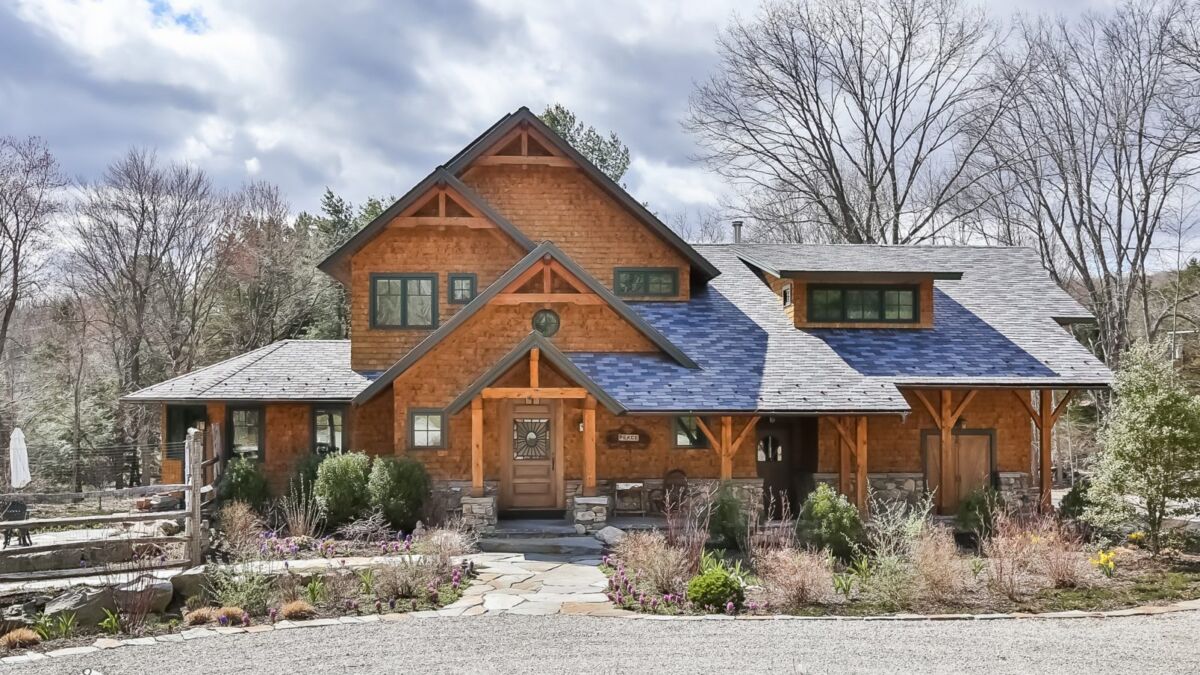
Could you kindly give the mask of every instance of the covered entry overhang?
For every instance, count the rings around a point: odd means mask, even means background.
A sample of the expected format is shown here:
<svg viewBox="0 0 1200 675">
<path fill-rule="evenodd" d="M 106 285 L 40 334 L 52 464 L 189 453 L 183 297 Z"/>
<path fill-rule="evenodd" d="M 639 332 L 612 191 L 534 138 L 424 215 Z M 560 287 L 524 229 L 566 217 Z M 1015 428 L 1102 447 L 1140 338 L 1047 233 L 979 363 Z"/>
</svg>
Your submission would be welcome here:
<svg viewBox="0 0 1200 675">
<path fill-rule="evenodd" d="M 937 452 L 930 452 L 927 465 L 928 487 L 934 491 L 936 509 L 943 514 L 953 513 L 958 506 L 959 496 L 953 488 L 960 474 L 959 458 L 954 451 L 961 421 L 981 391 L 1008 392 L 1014 398 L 1037 432 L 1036 465 L 1039 511 L 1046 513 L 1052 509 L 1052 454 L 1054 426 L 1079 392 L 1089 390 L 1102 390 L 1108 387 L 1093 385 L 1076 385 L 1054 382 L 1013 384 L 900 385 L 933 420 L 938 437 Z"/>
<path fill-rule="evenodd" d="M 454 399 L 446 410 L 451 416 L 471 406 L 471 482 L 472 496 L 482 496 L 484 492 L 484 400 L 493 400 L 509 402 L 525 401 L 529 403 L 544 401 L 560 402 L 566 400 L 579 401 L 582 408 L 583 468 L 583 495 L 594 496 L 596 492 L 596 409 L 598 402 L 614 414 L 625 413 L 625 408 L 578 368 L 544 336 L 534 331 Z M 495 386 L 508 372 L 527 359 L 528 365 L 528 386 Z M 543 386 L 542 369 L 543 361 L 553 367 L 557 373 L 577 386 Z"/>
</svg>

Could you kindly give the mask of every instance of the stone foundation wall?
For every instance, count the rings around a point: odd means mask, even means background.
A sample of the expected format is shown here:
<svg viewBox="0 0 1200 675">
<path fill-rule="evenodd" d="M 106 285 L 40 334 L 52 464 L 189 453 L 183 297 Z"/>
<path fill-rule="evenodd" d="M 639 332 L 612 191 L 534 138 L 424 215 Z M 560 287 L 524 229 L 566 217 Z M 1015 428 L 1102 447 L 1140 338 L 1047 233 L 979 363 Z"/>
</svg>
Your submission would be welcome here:
<svg viewBox="0 0 1200 675">
<path fill-rule="evenodd" d="M 571 515 L 572 521 L 578 534 L 595 533 L 607 526 L 608 517 L 611 511 L 611 498 L 607 496 L 573 496 L 571 500 L 571 507 L 569 511 Z"/>
<path fill-rule="evenodd" d="M 462 509 L 463 497 L 470 497 L 471 491 L 471 481 L 454 481 L 436 480 L 432 482 L 431 495 L 425 507 L 425 522 L 435 524 L 442 523 L 449 519 L 466 515 Z M 485 481 L 484 488 L 485 495 L 494 498 L 499 492 L 499 481 Z"/>
<path fill-rule="evenodd" d="M 902 500 L 911 504 L 915 503 L 925 488 L 924 475 L 919 473 L 873 473 L 868 475 L 868 481 L 872 489 L 879 497 L 889 500 Z M 1021 509 L 1036 507 L 1038 498 L 1038 490 L 1029 473 L 1019 472 L 999 472 L 999 490 L 1006 504 Z M 835 473 L 818 473 L 813 475 L 817 484 L 827 484 L 836 489 L 839 476 Z M 852 473 L 851 484 L 855 480 Z"/>
<path fill-rule="evenodd" d="M 481 497 L 462 496 L 460 505 L 462 521 L 468 527 L 478 533 L 489 533 L 495 530 L 498 518 L 498 512 L 495 494 Z"/>
</svg>

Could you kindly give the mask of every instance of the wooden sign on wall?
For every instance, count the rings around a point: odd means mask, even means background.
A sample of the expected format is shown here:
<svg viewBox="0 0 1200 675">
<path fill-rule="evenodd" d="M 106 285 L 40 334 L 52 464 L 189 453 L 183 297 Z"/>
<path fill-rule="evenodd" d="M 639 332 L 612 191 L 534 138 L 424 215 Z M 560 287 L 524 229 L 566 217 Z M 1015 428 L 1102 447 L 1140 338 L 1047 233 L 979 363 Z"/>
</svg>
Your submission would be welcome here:
<svg viewBox="0 0 1200 675">
<path fill-rule="evenodd" d="M 625 424 L 618 428 L 611 430 L 606 433 L 606 444 L 608 448 L 623 448 L 644 449 L 648 447 L 650 442 L 650 437 L 648 433 L 629 424 Z"/>
</svg>

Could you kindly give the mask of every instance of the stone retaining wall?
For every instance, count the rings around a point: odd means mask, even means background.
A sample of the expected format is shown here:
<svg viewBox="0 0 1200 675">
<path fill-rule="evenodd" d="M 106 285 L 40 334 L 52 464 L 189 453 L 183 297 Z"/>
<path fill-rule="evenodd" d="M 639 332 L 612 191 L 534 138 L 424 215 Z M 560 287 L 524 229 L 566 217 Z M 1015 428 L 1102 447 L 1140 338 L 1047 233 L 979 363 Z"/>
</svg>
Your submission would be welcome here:
<svg viewBox="0 0 1200 675">
<path fill-rule="evenodd" d="M 920 473 L 898 473 L 872 473 L 868 475 L 868 482 L 876 495 L 885 500 L 902 500 L 912 504 L 916 502 L 925 487 L 924 475 Z M 1037 505 L 1038 490 L 1029 473 L 1019 472 L 999 472 L 999 490 L 1006 504 L 1020 509 L 1031 508 Z M 816 473 L 813 478 L 817 484 L 827 484 L 836 489 L 838 482 L 838 473 Z M 851 483 L 854 483 L 854 474 L 851 474 Z"/>
</svg>

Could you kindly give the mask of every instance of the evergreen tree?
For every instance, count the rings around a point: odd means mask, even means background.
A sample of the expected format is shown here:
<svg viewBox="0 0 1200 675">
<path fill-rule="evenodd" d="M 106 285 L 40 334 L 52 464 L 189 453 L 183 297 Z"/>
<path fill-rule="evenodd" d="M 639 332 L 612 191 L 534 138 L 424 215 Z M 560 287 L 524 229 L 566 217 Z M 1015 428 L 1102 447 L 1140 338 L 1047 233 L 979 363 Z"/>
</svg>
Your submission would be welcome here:
<svg viewBox="0 0 1200 675">
<path fill-rule="evenodd" d="M 595 128 L 578 120 L 576 115 L 559 102 L 546 107 L 539 118 L 575 149 L 615 182 L 619 182 L 629 167 L 630 161 L 629 149 L 620 139 L 615 132 L 610 131 L 607 137 L 598 132 Z"/>
</svg>

